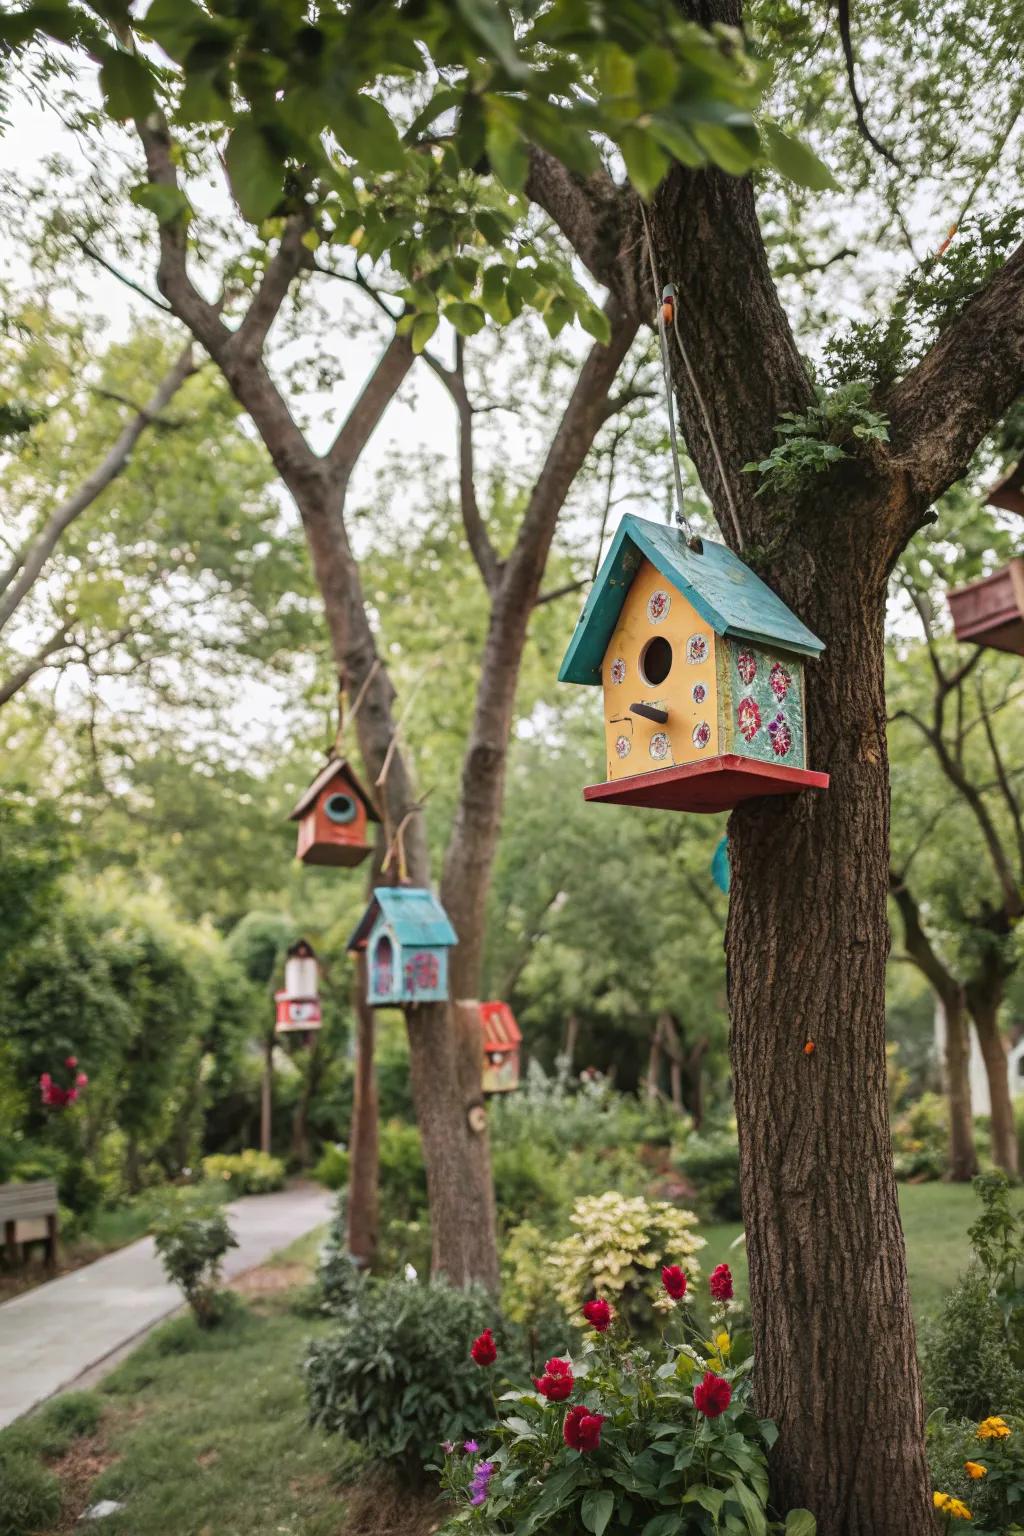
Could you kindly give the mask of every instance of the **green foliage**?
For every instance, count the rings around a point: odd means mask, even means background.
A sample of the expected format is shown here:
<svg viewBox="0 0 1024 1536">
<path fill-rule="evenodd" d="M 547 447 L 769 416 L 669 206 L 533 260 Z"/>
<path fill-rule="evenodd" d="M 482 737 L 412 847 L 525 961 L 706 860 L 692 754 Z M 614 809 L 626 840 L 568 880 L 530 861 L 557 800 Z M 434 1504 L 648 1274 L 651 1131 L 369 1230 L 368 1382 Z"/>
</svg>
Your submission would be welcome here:
<svg viewBox="0 0 1024 1536">
<path fill-rule="evenodd" d="M 381 1125 L 379 1133 L 379 1178 L 382 1197 L 382 1217 L 386 1220 L 413 1221 L 423 1216 L 427 1208 L 426 1172 L 419 1131 L 415 1125 L 395 1119 Z"/>
<path fill-rule="evenodd" d="M 648 1348 L 638 1347 L 617 1322 L 604 1337 L 588 1336 L 580 1352 L 560 1359 L 571 1367 L 571 1394 L 564 1401 L 550 1401 L 538 1392 L 513 1390 L 502 1395 L 498 1421 L 487 1434 L 482 1457 L 458 1447 L 446 1452 L 442 1483 L 457 1511 L 443 1530 L 505 1536 L 527 1531 L 562 1536 L 642 1531 L 652 1536 L 744 1530 L 765 1536 L 768 1531 L 814 1536 L 816 1522 L 806 1511 L 792 1511 L 786 1523 L 770 1519 L 767 1454 L 776 1437 L 775 1425 L 757 1418 L 752 1409 L 748 1358 L 732 1359 L 727 1328 L 723 1330 L 725 1359 L 702 1340 L 680 1337 L 681 1323 L 674 1319 L 676 1335 Z M 596 1441 L 580 1452 L 566 1444 L 565 1425 L 583 1409 L 596 1417 Z M 694 1391 L 710 1371 L 728 1399 L 718 1414 L 705 1418 L 695 1405 Z"/>
<path fill-rule="evenodd" d="M 894 1161 L 897 1177 L 903 1179 L 942 1178 L 949 1166 L 949 1106 L 944 1096 L 927 1092 L 906 1108 L 894 1121 L 892 1127 Z"/>
<path fill-rule="evenodd" d="M 852 457 L 850 448 L 863 441 L 888 442 L 888 418 L 872 406 L 870 386 L 862 379 L 843 383 L 830 392 L 816 388 L 816 404 L 801 413 L 783 412 L 775 430 L 778 442 L 765 459 L 744 464 L 744 473 L 758 473 L 762 478 L 756 494 L 792 495 L 811 484 L 815 476 L 829 470 L 837 463 Z"/>
<path fill-rule="evenodd" d="M 222 1312 L 217 1291 L 221 1265 L 226 1252 L 237 1245 L 224 1210 L 191 1191 L 168 1193 L 162 1212 L 153 1225 L 154 1242 L 168 1278 L 181 1288 L 200 1327 L 209 1327 L 219 1321 Z"/>
<path fill-rule="evenodd" d="M 60 1515 L 61 1505 L 60 1486 L 55 1476 L 31 1456 L 16 1452 L 6 1454 L 0 1449 L 0 1536 L 32 1536 L 35 1532 L 52 1527 Z"/>
<path fill-rule="evenodd" d="M 332 1143 L 324 1146 L 319 1160 L 313 1170 L 313 1177 L 327 1188 L 336 1191 L 342 1190 L 348 1184 L 350 1168 L 350 1157 L 348 1151 L 341 1145 Z"/>
<path fill-rule="evenodd" d="M 966 1528 L 980 1536 L 1017 1536 L 1024 1511 L 1024 1438 L 1021 1419 L 1003 1420 L 1009 1433 L 1004 1438 L 980 1436 L 978 1420 L 952 1420 L 943 1410 L 929 1416 L 926 1428 L 926 1440 L 930 1475 L 933 1489 L 956 1498 L 970 1510 L 971 1522 Z M 967 1471 L 968 1464 L 974 1469 L 974 1477 Z"/>
<path fill-rule="evenodd" d="M 677 1165 L 696 1190 L 696 1198 L 702 1214 L 708 1219 L 723 1222 L 737 1222 L 742 1220 L 739 1174 L 739 1153 L 738 1140 L 734 1131 L 723 1129 L 688 1135 L 677 1158 Z"/>
<path fill-rule="evenodd" d="M 285 1165 L 278 1157 L 252 1149 L 248 1149 L 238 1154 L 216 1154 L 203 1159 L 203 1174 L 206 1179 L 227 1184 L 233 1196 L 269 1193 L 283 1188 L 285 1180 Z"/>
<path fill-rule="evenodd" d="M 60 816 L 58 805 L 31 793 L 23 785 L 8 789 L 0 798 L 0 949 L 7 956 L 42 922 L 55 899 L 57 882 L 68 865 L 67 829 Z"/>
<path fill-rule="evenodd" d="M 52 1400 L 31 1416 L 19 1420 L 0 1433 L 0 1465 L 9 1454 L 18 1453 L 52 1460 L 62 1456 L 76 1439 L 94 1434 L 98 1428 L 102 1417 L 102 1406 L 96 1394 L 89 1392 L 70 1392 Z"/>
<path fill-rule="evenodd" d="M 461 1438 L 478 1430 L 484 1420 L 490 1389 L 489 1372 L 476 1366 L 469 1357 L 469 1345 L 485 1326 L 494 1325 L 493 1301 L 481 1290 L 455 1290 L 440 1282 L 422 1284 L 395 1279 L 358 1284 L 332 1335 L 311 1343 L 304 1365 L 311 1422 L 362 1445 L 375 1460 L 387 1462 L 413 1477 L 436 1458 L 439 1444 L 446 1436 Z"/>
</svg>

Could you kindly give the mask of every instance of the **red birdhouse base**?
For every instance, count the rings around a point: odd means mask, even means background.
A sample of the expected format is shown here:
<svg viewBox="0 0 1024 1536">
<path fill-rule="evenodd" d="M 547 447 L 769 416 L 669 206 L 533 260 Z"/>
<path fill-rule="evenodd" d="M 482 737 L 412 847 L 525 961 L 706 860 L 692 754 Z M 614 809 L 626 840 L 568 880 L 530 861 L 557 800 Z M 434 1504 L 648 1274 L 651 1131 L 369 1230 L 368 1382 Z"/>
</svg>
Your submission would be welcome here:
<svg viewBox="0 0 1024 1536">
<path fill-rule="evenodd" d="M 826 790 L 830 781 L 828 774 L 772 764 L 731 754 L 726 754 L 703 761 L 659 770 L 585 788 L 583 794 L 587 801 L 701 813 L 712 813 L 730 809 L 747 799 L 793 793 L 808 789 Z"/>
</svg>

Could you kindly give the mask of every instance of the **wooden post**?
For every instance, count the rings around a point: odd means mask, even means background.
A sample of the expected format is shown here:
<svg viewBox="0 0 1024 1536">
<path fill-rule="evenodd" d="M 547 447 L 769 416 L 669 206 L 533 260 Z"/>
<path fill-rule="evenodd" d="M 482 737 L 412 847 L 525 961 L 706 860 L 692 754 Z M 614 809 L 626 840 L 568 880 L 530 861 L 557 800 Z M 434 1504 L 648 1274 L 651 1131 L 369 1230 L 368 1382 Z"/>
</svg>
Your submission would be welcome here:
<svg viewBox="0 0 1024 1536">
<path fill-rule="evenodd" d="M 58 1258 L 58 1217 L 55 1211 L 46 1217 L 47 1231 L 47 1243 L 46 1266 L 48 1271 L 52 1273 L 56 1271 Z"/>
<path fill-rule="evenodd" d="M 370 1267 L 375 1259 L 378 1233 L 378 1100 L 375 1067 L 375 1014 L 366 1001 L 366 955 L 364 951 L 357 954 L 353 990 L 353 1007 L 356 1026 L 354 1095 L 350 1139 L 350 1167 L 347 1240 L 349 1253 L 359 1267 Z"/>
<path fill-rule="evenodd" d="M 272 1100 L 273 1054 L 275 1037 L 272 1031 L 266 1038 L 265 1045 L 264 1066 L 261 1096 L 261 1114 L 260 1147 L 261 1151 L 269 1154 L 272 1149 Z"/>
</svg>

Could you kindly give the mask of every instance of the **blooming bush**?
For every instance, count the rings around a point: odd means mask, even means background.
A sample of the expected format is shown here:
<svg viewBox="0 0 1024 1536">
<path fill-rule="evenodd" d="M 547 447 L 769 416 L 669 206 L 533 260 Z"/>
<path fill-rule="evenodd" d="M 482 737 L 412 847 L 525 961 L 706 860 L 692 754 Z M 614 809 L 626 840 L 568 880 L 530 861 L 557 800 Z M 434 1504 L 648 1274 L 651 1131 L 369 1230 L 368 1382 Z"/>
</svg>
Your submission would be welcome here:
<svg viewBox="0 0 1024 1536">
<path fill-rule="evenodd" d="M 711 1337 L 698 1335 L 680 1298 L 676 1265 L 665 1264 L 659 1284 L 668 1307 L 661 1342 L 651 1349 L 634 1343 L 615 1304 L 594 1296 L 587 1303 L 593 1325 L 578 1354 L 549 1359 L 532 1392 L 516 1389 L 503 1393 L 498 1422 L 485 1438 L 445 1441 L 442 1485 L 457 1510 L 445 1529 L 451 1536 L 474 1531 L 483 1536 L 627 1536 L 706 1536 L 723 1531 L 759 1533 L 785 1530 L 789 1536 L 815 1536 L 815 1521 L 808 1511 L 792 1511 L 782 1524 L 769 1511 L 766 1454 L 776 1435 L 773 1424 L 756 1418 L 750 1405 L 749 1358 L 735 1359 L 726 1302 L 713 1300 Z"/>
<path fill-rule="evenodd" d="M 1012 1536 L 1021 1530 L 1024 1519 L 1024 1420 L 993 1414 L 978 1422 L 949 1423 L 941 1413 L 932 1417 L 928 1426 L 929 1458 L 935 1489 L 933 1500 L 939 1521 L 945 1529 L 965 1529 L 968 1521 L 974 1536 Z"/>
<path fill-rule="evenodd" d="M 83 1071 L 78 1070 L 78 1058 L 70 1054 L 65 1060 L 59 1075 L 65 1079 L 61 1082 L 48 1072 L 42 1073 L 39 1080 L 40 1095 L 43 1105 L 48 1108 L 60 1110 L 68 1107 L 76 1102 L 89 1081 L 87 1074 Z"/>
<path fill-rule="evenodd" d="M 204 1158 L 202 1164 L 204 1178 L 212 1181 L 227 1183 L 233 1195 L 269 1193 L 281 1189 L 285 1181 L 285 1166 L 281 1160 L 269 1154 L 251 1149 L 238 1154 L 218 1154 Z"/>
<path fill-rule="evenodd" d="M 222 1261 L 226 1253 L 237 1244 L 223 1210 L 188 1189 L 168 1194 L 152 1228 L 156 1248 L 168 1278 L 180 1287 L 201 1327 L 210 1327 L 221 1319 L 222 1308 L 217 1289 Z"/>
<path fill-rule="evenodd" d="M 596 1295 L 606 1298 L 635 1326 L 651 1327 L 655 1310 L 672 1305 L 659 1280 L 664 1255 L 678 1265 L 692 1283 L 701 1273 L 697 1256 L 706 1241 L 692 1232 L 698 1218 L 665 1202 L 649 1202 L 640 1197 L 627 1198 L 613 1191 L 602 1195 L 577 1199 L 569 1219 L 576 1233 L 545 1249 L 543 1260 L 545 1278 L 567 1317 L 578 1318 L 583 1301 Z"/>
</svg>

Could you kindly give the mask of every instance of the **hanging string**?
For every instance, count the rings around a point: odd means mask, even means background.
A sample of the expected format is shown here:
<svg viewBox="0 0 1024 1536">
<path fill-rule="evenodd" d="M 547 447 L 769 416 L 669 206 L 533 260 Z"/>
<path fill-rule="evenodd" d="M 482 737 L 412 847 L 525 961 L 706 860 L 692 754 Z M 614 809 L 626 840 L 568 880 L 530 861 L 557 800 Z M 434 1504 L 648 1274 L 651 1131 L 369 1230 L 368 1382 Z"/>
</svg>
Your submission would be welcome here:
<svg viewBox="0 0 1024 1536">
<path fill-rule="evenodd" d="M 380 657 L 375 657 L 370 668 L 359 689 L 352 708 L 346 721 L 343 708 L 344 686 L 339 687 L 338 700 L 338 725 L 334 746 L 334 757 L 343 757 L 343 739 L 345 728 L 355 720 L 372 681 L 381 666 Z"/>
<path fill-rule="evenodd" d="M 686 373 L 688 381 L 701 413 L 730 515 L 730 520 L 737 547 L 742 553 L 744 543 L 738 512 L 705 399 L 688 355 L 679 327 L 676 288 L 672 283 L 661 286 L 655 260 L 652 236 L 646 208 L 641 200 L 639 204 L 644 228 L 653 284 L 656 293 L 660 290 L 662 299 L 659 312 L 659 332 L 668 406 L 671 444 L 679 509 L 679 520 L 687 534 L 691 548 L 694 542 L 682 507 L 682 487 L 674 413 L 674 404 L 667 342 L 666 309 L 670 317 L 674 336 Z"/>
</svg>

